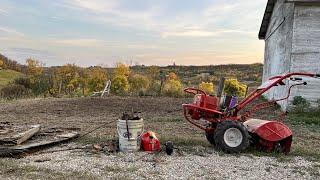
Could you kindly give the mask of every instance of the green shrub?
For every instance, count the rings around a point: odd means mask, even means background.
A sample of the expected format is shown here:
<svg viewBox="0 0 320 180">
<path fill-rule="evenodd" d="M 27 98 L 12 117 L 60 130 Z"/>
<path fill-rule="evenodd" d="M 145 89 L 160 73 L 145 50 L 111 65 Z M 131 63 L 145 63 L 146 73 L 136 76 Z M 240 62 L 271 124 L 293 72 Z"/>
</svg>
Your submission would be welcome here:
<svg viewBox="0 0 320 180">
<path fill-rule="evenodd" d="M 46 94 L 50 92 L 49 91 L 52 87 L 52 79 L 48 76 L 42 75 L 40 76 L 36 79 L 36 80 L 32 82 L 31 87 L 32 91 L 35 96 L 44 95 L 48 95 Z"/>
<path fill-rule="evenodd" d="M 111 92 L 117 95 L 123 95 L 127 93 L 129 89 L 129 83 L 127 77 L 122 75 L 119 75 L 112 79 Z"/>
<path fill-rule="evenodd" d="M 150 85 L 146 93 L 146 95 L 154 96 L 158 96 L 162 93 L 160 92 L 161 88 L 161 81 L 157 80 L 153 81 L 153 83 L 150 83 Z"/>
<path fill-rule="evenodd" d="M 320 112 L 320 100 L 319 98 L 316 102 L 316 111 Z"/>
<path fill-rule="evenodd" d="M 5 87 L 0 90 L 0 94 L 1 98 L 8 99 L 15 99 L 20 98 L 33 96 L 32 95 L 31 89 L 26 88 L 22 85 L 16 84 L 12 84 Z"/>
<path fill-rule="evenodd" d="M 137 95 L 142 96 L 146 94 L 146 92 L 150 85 L 150 83 L 149 79 L 145 76 L 139 74 L 135 74 L 129 77 L 130 88 L 130 91 L 134 94 L 139 94 Z"/>
<path fill-rule="evenodd" d="M 293 110 L 298 113 L 303 112 L 309 111 L 310 109 L 310 104 L 306 99 L 301 96 L 295 96 L 293 99 L 292 104 L 294 105 Z"/>
<path fill-rule="evenodd" d="M 168 80 L 165 84 L 163 90 L 164 94 L 168 96 L 175 97 L 181 97 L 183 93 L 183 88 L 181 82 L 178 80 L 170 79 L 172 80 Z"/>
<path fill-rule="evenodd" d="M 32 85 L 30 79 L 31 78 L 25 77 L 18 77 L 20 78 L 17 78 L 14 80 L 14 84 L 21 85 L 28 89 L 30 89 Z"/>
</svg>

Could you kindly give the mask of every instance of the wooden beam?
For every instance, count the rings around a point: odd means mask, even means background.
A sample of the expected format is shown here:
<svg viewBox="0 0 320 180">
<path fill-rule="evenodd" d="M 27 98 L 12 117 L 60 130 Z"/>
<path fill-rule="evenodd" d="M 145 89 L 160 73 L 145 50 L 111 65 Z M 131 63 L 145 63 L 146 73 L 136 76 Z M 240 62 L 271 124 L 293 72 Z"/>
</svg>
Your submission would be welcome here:
<svg viewBox="0 0 320 180">
<path fill-rule="evenodd" d="M 223 92 L 225 79 L 224 77 L 220 77 L 219 83 L 217 89 L 217 97 L 221 97 Z"/>
<path fill-rule="evenodd" d="M 29 130 L 19 134 L 14 137 L 15 138 L 17 138 L 17 140 L 15 140 L 17 145 L 19 145 L 31 138 L 33 136 L 40 131 L 40 125 L 34 125 L 33 128 L 29 129 Z"/>
</svg>

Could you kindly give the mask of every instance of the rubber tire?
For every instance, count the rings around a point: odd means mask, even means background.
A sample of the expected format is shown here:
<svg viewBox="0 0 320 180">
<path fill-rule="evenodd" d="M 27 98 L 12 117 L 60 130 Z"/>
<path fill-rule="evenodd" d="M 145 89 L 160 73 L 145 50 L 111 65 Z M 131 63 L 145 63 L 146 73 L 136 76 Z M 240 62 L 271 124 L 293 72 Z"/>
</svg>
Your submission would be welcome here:
<svg viewBox="0 0 320 180">
<path fill-rule="evenodd" d="M 211 144 L 215 146 L 216 145 L 215 142 L 214 137 L 214 133 L 210 133 L 206 132 L 205 134 L 207 139 L 209 142 Z"/>
<path fill-rule="evenodd" d="M 226 153 L 239 153 L 245 150 L 249 145 L 249 134 L 247 130 L 243 124 L 237 121 L 230 120 L 226 120 L 218 124 L 214 134 L 214 138 L 216 146 L 219 149 L 217 150 L 221 150 Z M 227 145 L 224 141 L 224 134 L 227 129 L 229 129 L 230 128 L 236 128 L 240 130 L 242 134 L 243 138 L 241 143 L 239 146 L 235 147 L 231 147 Z"/>
</svg>

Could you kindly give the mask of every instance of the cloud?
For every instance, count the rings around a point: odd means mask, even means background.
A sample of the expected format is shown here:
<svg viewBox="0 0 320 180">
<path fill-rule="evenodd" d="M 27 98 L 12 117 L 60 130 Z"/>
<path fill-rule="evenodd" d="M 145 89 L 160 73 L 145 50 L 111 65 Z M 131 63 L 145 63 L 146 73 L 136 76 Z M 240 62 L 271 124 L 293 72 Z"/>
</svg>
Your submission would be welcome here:
<svg viewBox="0 0 320 180">
<path fill-rule="evenodd" d="M 31 48 L 27 48 L 16 47 L 12 48 L 8 48 L 4 49 L 2 53 L 11 58 L 12 59 L 16 60 L 21 63 L 24 64 L 26 59 L 29 58 L 34 58 L 41 61 L 47 63 L 45 64 L 51 65 L 55 62 L 56 63 L 60 61 L 60 63 L 62 63 L 61 58 L 55 54 L 51 52 L 44 50 L 35 49 Z"/>
<path fill-rule="evenodd" d="M 188 9 L 175 12 L 172 8 L 169 12 L 167 6 L 170 6 L 171 1 L 154 1 L 146 5 L 141 9 L 130 8 L 129 4 L 133 6 L 136 2 L 115 0 L 92 0 L 88 1 L 80 0 L 65 1 L 66 7 L 84 12 L 84 20 L 98 23 L 102 25 L 112 25 L 118 27 L 126 27 L 140 31 L 148 31 L 157 35 L 162 38 L 175 37 L 215 37 L 224 35 L 226 33 L 233 33 L 237 31 L 246 36 L 251 36 L 253 31 L 257 34 L 257 30 L 260 23 L 257 18 L 261 19 L 262 17 L 258 16 L 259 12 L 262 16 L 265 5 L 265 0 L 248 1 L 236 0 L 231 2 L 222 0 L 212 1 L 205 6 L 200 10 L 196 12 L 189 12 Z M 250 28 L 252 29 L 250 33 L 246 33 Z M 258 21 L 258 24 L 253 23 Z M 169 15 L 166 13 L 172 13 Z"/>
<path fill-rule="evenodd" d="M 87 1 L 89 0 L 75 0 L 71 1 L 71 4 L 77 7 L 86 9 L 91 10 L 97 12 L 107 12 L 112 11 L 112 9 L 116 7 L 118 1 L 114 0 L 93 0 Z"/>
<path fill-rule="evenodd" d="M 250 35 L 254 35 L 257 33 L 255 32 L 246 31 L 236 30 L 217 30 L 213 32 L 209 31 L 195 30 L 190 30 L 190 31 L 172 32 L 166 32 L 162 33 L 162 37 L 164 38 L 171 37 L 198 37 L 196 38 L 203 37 L 217 37 L 222 36 L 226 34 L 235 34 Z"/>
<path fill-rule="evenodd" d="M 53 43 L 64 45 L 71 46 L 86 46 L 84 47 L 91 46 L 98 46 L 103 44 L 105 42 L 100 40 L 94 39 L 60 39 L 58 40 L 52 40 Z"/>
<path fill-rule="evenodd" d="M 3 9 L 0 9 L 0 14 L 5 15 L 9 14 L 7 13 L 9 12 Z"/>
<path fill-rule="evenodd" d="M 183 31 L 181 32 L 164 32 L 162 35 L 162 37 L 166 38 L 167 37 L 173 36 L 184 37 L 206 37 L 217 36 L 218 34 L 214 32 L 206 31 Z"/>
<path fill-rule="evenodd" d="M 17 31 L 17 30 L 6 27 L 1 27 L 0 25 L 0 32 L 2 32 L 10 35 L 21 36 L 25 36 L 25 34 Z"/>
</svg>

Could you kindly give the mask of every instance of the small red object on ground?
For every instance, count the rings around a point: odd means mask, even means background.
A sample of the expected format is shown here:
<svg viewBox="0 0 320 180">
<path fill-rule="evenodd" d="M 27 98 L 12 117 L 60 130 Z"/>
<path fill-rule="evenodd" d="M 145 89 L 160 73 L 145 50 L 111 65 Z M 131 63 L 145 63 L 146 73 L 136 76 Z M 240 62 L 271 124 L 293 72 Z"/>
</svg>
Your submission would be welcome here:
<svg viewBox="0 0 320 180">
<path fill-rule="evenodd" d="M 145 151 L 153 152 L 155 151 L 159 151 L 160 149 L 160 142 L 156 136 L 154 132 L 150 131 L 148 131 L 144 133 L 141 136 L 141 148 Z"/>
</svg>

